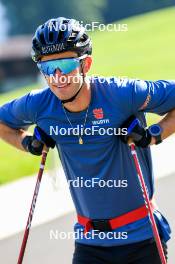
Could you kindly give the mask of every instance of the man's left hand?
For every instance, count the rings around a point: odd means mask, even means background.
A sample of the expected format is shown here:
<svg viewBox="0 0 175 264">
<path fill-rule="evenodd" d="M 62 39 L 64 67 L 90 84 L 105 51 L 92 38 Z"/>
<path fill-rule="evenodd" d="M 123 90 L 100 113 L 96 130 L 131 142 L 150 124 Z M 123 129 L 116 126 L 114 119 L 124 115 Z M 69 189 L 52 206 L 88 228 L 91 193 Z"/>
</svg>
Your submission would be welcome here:
<svg viewBox="0 0 175 264">
<path fill-rule="evenodd" d="M 131 138 L 133 142 L 134 142 L 136 146 L 144 148 L 148 147 L 150 145 L 152 138 L 151 134 L 150 133 L 142 124 L 139 119 L 133 115 L 127 119 L 122 125 L 121 128 L 127 128 L 127 135 L 121 135 L 121 140 L 126 144 L 128 144 L 128 142 Z"/>
</svg>

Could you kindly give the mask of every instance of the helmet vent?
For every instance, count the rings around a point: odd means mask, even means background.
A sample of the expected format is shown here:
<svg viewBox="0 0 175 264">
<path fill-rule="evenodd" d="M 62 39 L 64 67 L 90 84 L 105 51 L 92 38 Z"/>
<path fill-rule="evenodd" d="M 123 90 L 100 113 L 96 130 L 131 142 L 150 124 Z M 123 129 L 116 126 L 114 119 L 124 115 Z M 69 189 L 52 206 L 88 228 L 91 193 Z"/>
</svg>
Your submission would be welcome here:
<svg viewBox="0 0 175 264">
<path fill-rule="evenodd" d="M 69 37 L 68 41 L 74 41 L 78 33 L 77 31 L 72 31 L 71 35 Z"/>
<path fill-rule="evenodd" d="M 62 42 L 64 38 L 64 31 L 60 30 L 58 33 L 58 39 L 57 37 L 58 42 Z"/>
<path fill-rule="evenodd" d="M 49 42 L 53 42 L 54 37 L 53 32 L 50 31 L 49 34 Z"/>
<path fill-rule="evenodd" d="M 33 46 L 37 48 L 39 47 L 38 42 L 36 39 L 33 39 Z"/>
<path fill-rule="evenodd" d="M 47 44 L 46 43 L 45 40 L 44 35 L 42 32 L 40 35 L 40 40 L 43 45 Z"/>
<path fill-rule="evenodd" d="M 63 20 L 63 24 L 68 24 L 69 21 L 67 20 Z"/>
<path fill-rule="evenodd" d="M 80 39 L 80 42 L 85 42 L 88 38 L 89 37 L 85 34 L 83 34 Z"/>
</svg>

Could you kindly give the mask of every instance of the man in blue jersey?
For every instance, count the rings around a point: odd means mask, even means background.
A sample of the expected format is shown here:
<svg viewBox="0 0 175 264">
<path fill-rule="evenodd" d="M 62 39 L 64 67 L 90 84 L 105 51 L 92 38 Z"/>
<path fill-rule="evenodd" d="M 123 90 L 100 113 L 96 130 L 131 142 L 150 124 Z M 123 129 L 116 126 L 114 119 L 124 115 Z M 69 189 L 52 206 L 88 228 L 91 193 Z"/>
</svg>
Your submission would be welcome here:
<svg viewBox="0 0 175 264">
<path fill-rule="evenodd" d="M 74 228 L 77 235 L 75 243 L 75 250 L 73 258 L 73 264 L 115 264 L 127 264 L 161 263 L 159 257 L 139 183 L 136 176 L 136 171 L 127 142 L 131 136 L 135 143 L 154 214 L 164 249 L 166 254 L 166 243 L 170 237 L 170 229 L 166 220 L 154 204 L 153 199 L 154 188 L 150 145 L 160 143 L 166 138 L 175 132 L 175 81 L 158 81 L 154 82 L 129 79 L 107 78 L 96 77 L 87 79 L 86 76 L 91 66 L 92 60 L 91 54 L 92 50 L 91 41 L 84 29 L 77 21 L 61 17 L 56 19 L 52 19 L 37 28 L 32 44 L 33 59 L 48 83 L 48 88 L 33 91 L 0 107 L 0 138 L 19 149 L 30 152 L 35 155 L 41 155 L 44 144 L 52 148 L 56 146 L 66 177 L 69 182 L 71 195 L 75 205 L 78 220 Z M 145 112 L 152 112 L 160 115 L 167 114 L 157 125 L 146 129 Z M 135 127 L 131 134 L 126 133 L 125 128 L 129 127 L 135 117 L 140 120 L 140 124 Z M 33 136 L 25 128 L 33 124 L 37 125 Z"/>
</svg>

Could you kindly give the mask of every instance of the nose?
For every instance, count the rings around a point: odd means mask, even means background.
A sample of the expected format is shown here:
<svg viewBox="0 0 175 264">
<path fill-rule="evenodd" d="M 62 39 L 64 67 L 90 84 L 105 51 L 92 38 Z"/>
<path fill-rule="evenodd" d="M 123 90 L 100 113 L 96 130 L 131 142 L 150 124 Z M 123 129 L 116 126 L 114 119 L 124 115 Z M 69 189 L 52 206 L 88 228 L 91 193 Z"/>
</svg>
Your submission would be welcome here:
<svg viewBox="0 0 175 264">
<path fill-rule="evenodd" d="M 63 75 L 61 71 L 57 68 L 54 74 L 55 75 L 59 77 L 61 77 Z"/>
<path fill-rule="evenodd" d="M 54 82 L 57 84 L 62 84 L 60 85 L 67 83 L 68 82 L 67 77 L 66 75 L 62 73 L 59 69 L 56 69 L 55 73 L 54 74 Z"/>
</svg>

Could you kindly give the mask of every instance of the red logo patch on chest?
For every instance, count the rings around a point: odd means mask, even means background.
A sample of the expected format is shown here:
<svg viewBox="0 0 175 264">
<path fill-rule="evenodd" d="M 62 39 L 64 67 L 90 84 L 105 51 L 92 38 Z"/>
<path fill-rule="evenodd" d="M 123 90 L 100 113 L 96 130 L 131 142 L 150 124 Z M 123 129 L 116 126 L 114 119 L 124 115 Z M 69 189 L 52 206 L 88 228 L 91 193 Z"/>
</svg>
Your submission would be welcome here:
<svg viewBox="0 0 175 264">
<path fill-rule="evenodd" d="M 93 114 L 96 119 L 102 119 L 104 116 L 103 109 L 101 108 L 97 108 L 99 109 L 94 109 L 93 112 Z"/>
</svg>

